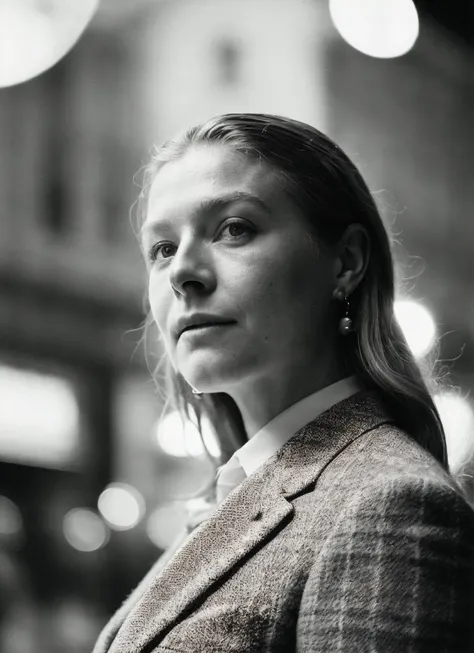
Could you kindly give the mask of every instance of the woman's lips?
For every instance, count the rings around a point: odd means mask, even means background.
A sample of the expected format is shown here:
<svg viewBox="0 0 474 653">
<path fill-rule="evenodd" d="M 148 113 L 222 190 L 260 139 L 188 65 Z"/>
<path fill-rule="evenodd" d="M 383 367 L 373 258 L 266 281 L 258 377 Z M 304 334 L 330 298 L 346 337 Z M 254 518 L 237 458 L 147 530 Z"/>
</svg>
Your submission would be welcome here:
<svg viewBox="0 0 474 653">
<path fill-rule="evenodd" d="M 187 334 L 190 336 L 213 335 L 220 329 L 224 327 L 232 326 L 236 322 L 221 322 L 217 323 L 211 323 L 201 324 L 194 326 L 188 327 L 182 332 L 181 337 Z"/>
</svg>

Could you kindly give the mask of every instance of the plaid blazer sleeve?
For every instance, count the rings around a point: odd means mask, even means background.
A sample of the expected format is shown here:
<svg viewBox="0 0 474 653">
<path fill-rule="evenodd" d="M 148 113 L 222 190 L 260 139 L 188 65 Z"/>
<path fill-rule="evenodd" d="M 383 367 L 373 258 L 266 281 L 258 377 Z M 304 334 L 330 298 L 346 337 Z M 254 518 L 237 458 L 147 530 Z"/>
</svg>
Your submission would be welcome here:
<svg viewBox="0 0 474 653">
<path fill-rule="evenodd" d="M 474 512 L 467 502 L 447 484 L 420 478 L 388 478 L 355 493 L 339 521 L 321 549 L 317 552 L 304 589 L 297 625 L 297 652 L 302 653 L 353 652 L 364 653 L 423 653 L 474 652 Z"/>
</svg>

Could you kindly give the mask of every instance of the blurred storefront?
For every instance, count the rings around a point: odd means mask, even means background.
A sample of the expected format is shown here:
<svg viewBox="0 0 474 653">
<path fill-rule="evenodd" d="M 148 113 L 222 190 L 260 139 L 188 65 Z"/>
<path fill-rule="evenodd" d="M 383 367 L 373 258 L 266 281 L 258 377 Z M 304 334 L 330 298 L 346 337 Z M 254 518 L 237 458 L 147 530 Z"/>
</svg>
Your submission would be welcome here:
<svg viewBox="0 0 474 653">
<path fill-rule="evenodd" d="M 435 318 L 444 373 L 470 408 L 468 393 L 474 385 L 472 219 L 473 191 L 473 47 L 422 15 L 420 36 L 412 52 L 395 59 L 377 59 L 358 53 L 342 40 L 332 24 L 326 0 L 139 0 L 103 0 L 95 19 L 75 48 L 53 68 L 28 82 L 0 90 L 0 397 L 0 542 L 9 562 L 0 563 L 0 573 L 14 579 L 28 615 L 25 622 L 38 629 L 35 652 L 89 651 L 100 627 L 185 521 L 193 499 L 213 471 L 198 441 L 190 431 L 186 440 L 168 437 L 180 429 L 172 422 L 166 434 L 156 428 L 164 402 L 154 388 L 141 344 L 146 276 L 135 234 L 141 167 L 147 162 L 153 144 L 208 116 L 222 112 L 257 111 L 285 114 L 314 124 L 338 141 L 362 168 L 397 239 L 396 253 L 401 263 L 400 288 L 422 302 Z M 470 462 L 468 440 L 452 443 L 453 459 Z M 474 428 L 468 409 L 463 429 Z M 467 477 L 466 492 L 474 493 Z"/>
</svg>

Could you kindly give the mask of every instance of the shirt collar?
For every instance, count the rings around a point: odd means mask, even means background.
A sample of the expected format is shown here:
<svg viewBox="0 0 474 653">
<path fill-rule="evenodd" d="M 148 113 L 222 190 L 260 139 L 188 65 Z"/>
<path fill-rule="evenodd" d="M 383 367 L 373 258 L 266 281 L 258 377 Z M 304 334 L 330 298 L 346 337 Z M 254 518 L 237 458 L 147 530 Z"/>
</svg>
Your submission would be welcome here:
<svg viewBox="0 0 474 653">
<path fill-rule="evenodd" d="M 361 390 L 362 386 L 357 376 L 351 376 L 323 388 L 302 399 L 283 411 L 270 421 L 239 449 L 233 455 L 229 461 L 236 457 L 248 477 L 254 472 L 281 448 L 297 431 L 334 405 Z"/>
</svg>

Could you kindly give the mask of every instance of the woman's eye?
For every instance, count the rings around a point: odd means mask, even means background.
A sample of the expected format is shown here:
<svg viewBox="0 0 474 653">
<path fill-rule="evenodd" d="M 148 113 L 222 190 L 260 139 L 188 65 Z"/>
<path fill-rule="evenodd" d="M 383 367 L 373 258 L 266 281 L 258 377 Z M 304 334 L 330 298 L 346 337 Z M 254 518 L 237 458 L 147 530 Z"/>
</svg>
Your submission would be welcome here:
<svg viewBox="0 0 474 653">
<path fill-rule="evenodd" d="M 241 239 L 242 237 L 246 237 L 253 232 L 251 226 L 247 223 L 240 220 L 238 221 L 233 221 L 226 224 L 220 233 L 221 235 L 227 232 L 230 239 Z"/>
<path fill-rule="evenodd" d="M 149 257 L 151 262 L 157 261 L 157 258 L 168 258 L 174 254 L 175 246 L 170 243 L 159 243 L 152 246 L 149 253 Z"/>
<path fill-rule="evenodd" d="M 217 239 L 221 239 L 233 241 L 240 241 L 248 239 L 254 231 L 252 227 L 247 221 L 241 220 L 234 220 L 230 222 L 227 222 L 219 232 Z M 172 257 L 176 252 L 177 246 L 169 242 L 161 242 L 153 245 L 149 251 L 149 262 L 154 263 L 158 260 L 162 260 Z"/>
</svg>

